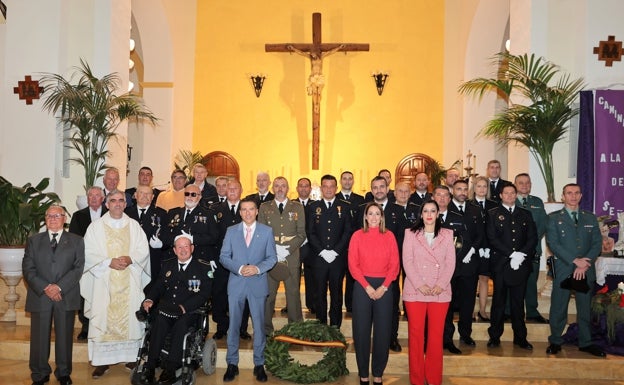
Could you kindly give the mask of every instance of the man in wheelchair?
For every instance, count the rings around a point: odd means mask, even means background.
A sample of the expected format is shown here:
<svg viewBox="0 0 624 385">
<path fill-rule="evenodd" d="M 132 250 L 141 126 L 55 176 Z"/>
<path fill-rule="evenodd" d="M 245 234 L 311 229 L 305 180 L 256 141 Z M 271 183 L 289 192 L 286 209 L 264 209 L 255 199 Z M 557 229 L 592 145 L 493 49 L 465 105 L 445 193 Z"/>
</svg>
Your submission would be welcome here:
<svg viewBox="0 0 624 385">
<path fill-rule="evenodd" d="M 209 276 L 212 272 L 209 262 L 192 257 L 194 247 L 192 236 L 184 233 L 175 237 L 173 250 L 177 257 L 163 262 L 159 276 L 142 303 L 142 310 L 148 313 L 152 325 L 149 340 L 147 359 L 140 377 L 140 384 L 145 385 L 150 385 L 154 383 L 155 372 L 167 335 L 171 336 L 167 359 L 159 364 L 163 369 L 159 379 L 160 384 L 173 384 L 176 380 L 176 370 L 182 366 L 184 337 L 190 327 L 196 325 L 200 316 L 196 310 L 205 305 L 211 293 L 212 280 Z"/>
</svg>

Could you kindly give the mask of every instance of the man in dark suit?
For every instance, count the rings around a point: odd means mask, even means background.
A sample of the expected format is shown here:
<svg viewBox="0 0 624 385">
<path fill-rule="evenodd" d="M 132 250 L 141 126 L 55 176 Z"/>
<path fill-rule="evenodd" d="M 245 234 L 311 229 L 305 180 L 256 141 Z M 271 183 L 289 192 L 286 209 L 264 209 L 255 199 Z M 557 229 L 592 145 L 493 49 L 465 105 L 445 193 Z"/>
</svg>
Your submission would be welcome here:
<svg viewBox="0 0 624 385">
<path fill-rule="evenodd" d="M 95 186 L 88 188 L 87 195 L 88 207 L 74 212 L 71 219 L 69 227 L 69 232 L 83 237 L 92 221 L 98 219 L 109 210 L 103 204 L 105 198 L 104 193 L 102 188 Z M 81 330 L 77 336 L 77 340 L 82 341 L 88 339 L 89 319 L 83 315 L 84 305 L 84 299 L 80 296 L 80 308 L 78 312 L 78 318 L 82 325 Z"/>
<path fill-rule="evenodd" d="M 258 207 L 263 203 L 274 199 L 274 194 L 269 191 L 270 185 L 271 183 L 269 174 L 265 172 L 259 172 L 257 175 L 256 183 L 258 191 L 257 193 L 251 194 L 245 197 L 245 199 L 249 198 L 254 200 Z"/>
<path fill-rule="evenodd" d="M 431 198 L 431 194 L 428 192 L 429 184 L 429 176 L 424 172 L 418 172 L 415 176 L 414 183 L 415 187 L 415 191 L 410 195 L 409 200 L 417 205 L 422 206 L 423 202 Z"/>
<path fill-rule="evenodd" d="M 473 347 L 477 344 L 471 336 L 472 330 L 472 317 L 476 300 L 475 292 L 477 288 L 480 259 L 478 252 L 485 236 L 484 222 L 480 209 L 467 202 L 468 182 L 459 178 L 454 184 L 452 198 L 448 206 L 448 210 L 461 216 L 461 220 L 454 219 L 444 223 L 454 229 L 456 237 L 461 237 L 461 241 L 457 242 L 455 271 L 451 281 L 452 293 L 452 299 L 445 325 L 445 340 L 451 342 L 454 331 L 453 318 L 453 312 L 456 308 L 459 313 L 458 330 L 460 337 L 460 342 Z"/>
<path fill-rule="evenodd" d="M 497 160 L 490 160 L 487 165 L 487 176 L 489 180 L 490 184 L 490 199 L 500 203 L 501 199 L 500 195 L 502 191 L 504 186 L 511 184 L 511 182 L 500 178 L 501 168 L 501 163 Z"/>
<path fill-rule="evenodd" d="M 192 171 L 193 177 L 191 184 L 194 184 L 199 187 L 201 194 L 201 205 L 207 208 L 211 206 L 210 205 L 218 200 L 218 194 L 215 186 L 208 182 L 206 179 L 208 175 L 208 171 L 204 165 L 200 163 L 196 163 L 193 167 Z"/>
<path fill-rule="evenodd" d="M 240 204 L 240 212 L 243 222 L 228 228 L 221 250 L 219 261 L 230 273 L 228 285 L 228 297 L 230 317 L 230 323 L 227 340 L 227 369 L 223 377 L 224 382 L 232 381 L 238 375 L 239 351 L 239 331 L 245 300 L 249 304 L 254 330 L 253 355 L 254 367 L 253 374 L 259 382 L 267 382 L 267 376 L 264 369 L 264 351 L 266 343 L 266 336 L 264 332 L 264 313 L 268 290 L 267 272 L 277 263 L 276 249 L 272 228 L 257 222 L 258 208 L 252 199 L 243 199 Z"/>
<path fill-rule="evenodd" d="M 164 262 L 162 271 L 156 279 L 142 304 L 144 310 L 149 313 L 153 306 L 156 313 L 154 318 L 149 347 L 148 356 L 141 378 L 141 385 L 151 385 L 154 381 L 154 372 L 167 336 L 170 332 L 170 345 L 166 361 L 161 363 L 163 370 L 159 379 L 159 384 L 171 384 L 175 382 L 176 376 L 175 372 L 182 362 L 184 337 L 190 327 L 196 324 L 199 315 L 192 313 L 206 303 L 210 295 L 212 280 L 208 277 L 211 270 L 210 263 L 193 256 L 193 240 L 191 236 L 185 234 L 177 236 L 174 242 L 174 252 L 177 257 Z"/>
<path fill-rule="evenodd" d="M 202 198 L 200 188 L 194 184 L 190 184 L 185 187 L 185 206 L 168 210 L 166 228 L 161 232 L 162 236 L 162 242 L 167 247 L 169 257 L 173 257 L 173 253 L 172 248 L 174 239 L 183 232 L 192 235 L 194 240 L 194 255 L 198 258 L 208 261 L 216 261 L 218 258 L 218 229 L 213 212 L 199 204 Z"/>
<path fill-rule="evenodd" d="M 356 221 L 361 218 L 358 217 L 360 205 L 364 204 L 364 197 L 358 194 L 353 192 L 354 179 L 353 174 L 349 171 L 344 171 L 341 175 L 340 181 L 341 191 L 335 195 L 338 199 L 349 203 L 350 207 L 350 212 L 353 221 L 352 226 L 354 228 L 358 228 L 362 226 L 362 224 L 357 225 Z M 354 280 L 347 267 L 345 275 L 345 287 L 344 300 L 347 313 L 352 311 L 352 300 Z"/>
<path fill-rule="evenodd" d="M 301 262 L 302 260 L 305 291 L 305 304 L 308 310 L 314 314 L 317 300 L 316 283 L 314 277 L 314 260 L 306 232 L 306 239 L 299 249 Z M 298 196 L 295 200 L 303 205 L 306 221 L 311 216 L 310 211 L 311 203 L 315 201 L 310 198 L 311 190 L 311 182 L 309 178 L 300 178 L 297 183 L 297 189 Z"/>
<path fill-rule="evenodd" d="M 384 178 L 388 187 L 388 191 L 387 195 L 388 199 L 391 203 L 395 201 L 394 191 L 390 188 L 390 184 L 392 180 L 391 173 L 388 169 L 382 169 L 378 172 L 377 176 L 380 176 Z M 365 198 L 365 202 L 369 202 L 374 200 L 374 192 L 370 191 L 366 193 Z"/>
<path fill-rule="evenodd" d="M 525 296 L 527 281 L 532 268 L 532 260 L 537 242 L 537 229 L 530 212 L 516 205 L 517 191 L 513 183 L 503 187 L 501 194 L 501 204 L 487 213 L 486 222 L 487 237 L 490 247 L 491 268 L 493 283 L 493 292 L 491 312 L 491 324 L 488 330 L 489 338 L 487 345 L 490 348 L 500 347 L 500 338 L 504 329 L 504 311 L 507 295 L 509 295 L 511 320 L 514 337 L 513 344 L 527 350 L 532 350 L 533 346 L 527 341 L 527 330 L 525 322 L 524 300 Z"/>
<path fill-rule="evenodd" d="M 164 210 L 153 205 L 153 193 L 151 187 L 144 185 L 139 185 L 135 190 L 134 197 L 136 204 L 131 207 L 126 207 L 125 212 L 129 217 L 137 221 L 141 226 L 146 235 L 149 242 L 150 256 L 150 264 L 152 283 L 158 278 L 162 261 L 162 250 L 163 244 L 160 238 L 161 227 L 166 226 L 167 214 Z M 150 287 L 145 287 L 147 293 Z"/>
<path fill-rule="evenodd" d="M 50 350 L 52 320 L 54 320 L 56 369 L 54 373 L 61 385 L 71 385 L 73 334 L 75 312 L 80 306 L 80 293 L 79 282 L 85 263 L 83 239 L 79 236 L 63 231 L 65 216 L 64 208 L 58 206 L 52 206 L 46 211 L 45 220 L 47 231 L 31 236 L 28 240 L 22 264 L 23 274 L 27 287 L 25 310 L 31 313 L 30 359 L 29 364 L 33 385 L 42 385 L 50 380 L 51 367 L 48 362 Z"/>
<path fill-rule="evenodd" d="M 137 187 L 141 186 L 145 186 L 149 187 L 152 192 L 152 196 L 153 200 L 149 204 L 155 204 L 157 198 L 161 191 L 161 190 L 151 187 L 153 179 L 153 173 L 151 167 L 144 166 L 139 169 L 138 178 L 138 183 Z M 136 187 L 132 187 L 125 190 L 127 205 L 129 207 L 136 205 L 137 201 L 135 195 L 137 189 Z"/>
<path fill-rule="evenodd" d="M 311 204 L 309 211 L 311 215 L 306 219 L 308 240 L 310 244 L 314 261 L 314 272 L 318 290 L 317 304 L 315 307 L 317 319 L 322 323 L 327 323 L 327 288 L 329 285 L 330 297 L 330 306 L 329 311 L 330 325 L 340 328 L 342 320 L 342 309 L 343 299 L 342 286 L 347 264 L 346 255 L 351 234 L 351 221 L 350 208 L 349 203 L 336 199 L 337 181 L 333 175 L 324 175 L 321 179 L 321 191 L 322 199 Z"/>
<path fill-rule="evenodd" d="M 601 251 L 602 239 L 597 220 L 594 214 L 584 210 L 580 210 L 579 205 L 582 197 L 581 188 L 577 183 L 564 185 L 562 197 L 564 208 L 549 214 L 546 236 L 547 243 L 555 257 L 553 289 L 550 310 L 550 327 L 551 333 L 548 339 L 550 344 L 547 349 L 547 354 L 557 354 L 561 349 L 563 342 L 562 333 L 567 323 L 568 307 L 571 291 L 561 288 L 561 282 L 571 276 L 575 279 L 586 279 L 590 288 L 594 287 L 594 283 L 596 279 L 595 261 Z M 579 350 L 600 357 L 605 357 L 604 351 L 596 345 L 592 344 L 590 323 L 592 290 L 586 293 L 575 291 L 576 316 L 579 327 L 578 342 Z"/>
<path fill-rule="evenodd" d="M 238 180 L 232 179 L 228 181 L 226 194 L 227 198 L 225 202 L 214 204 L 212 209 L 217 222 L 219 234 L 217 249 L 220 250 L 227 231 L 227 228 L 241 222 L 240 206 L 242 187 Z M 226 336 L 229 327 L 228 306 L 227 289 L 229 277 L 229 272 L 217 260 L 217 268 L 215 272 L 213 286 L 211 303 L 213 320 L 217 325 L 217 329 L 213 336 L 216 341 Z M 251 335 L 247 332 L 249 316 L 249 307 L 247 304 L 244 309 L 239 332 L 240 338 L 245 339 L 251 339 Z"/>
</svg>

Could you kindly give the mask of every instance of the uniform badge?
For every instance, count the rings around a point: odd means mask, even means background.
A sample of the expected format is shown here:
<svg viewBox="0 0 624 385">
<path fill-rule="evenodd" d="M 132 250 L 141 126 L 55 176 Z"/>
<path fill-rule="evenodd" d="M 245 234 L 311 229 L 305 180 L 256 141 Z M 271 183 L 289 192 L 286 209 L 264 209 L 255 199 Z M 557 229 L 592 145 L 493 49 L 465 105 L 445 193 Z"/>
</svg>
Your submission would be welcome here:
<svg viewBox="0 0 624 385">
<path fill-rule="evenodd" d="M 170 277 L 171 275 L 171 270 L 170 270 L 168 271 L 167 271 L 165 275 L 166 277 Z"/>
<path fill-rule="evenodd" d="M 196 293 L 199 292 L 200 285 L 201 281 L 197 279 L 192 279 L 188 280 L 188 290 Z"/>
<path fill-rule="evenodd" d="M 498 218 L 500 221 L 504 221 L 505 219 L 504 215 L 499 215 Z"/>
<path fill-rule="evenodd" d="M 290 212 L 288 213 L 289 217 L 289 221 L 297 220 L 298 216 L 296 212 Z"/>
<path fill-rule="evenodd" d="M 321 215 L 322 211 L 323 210 L 319 207 L 317 207 L 315 211 L 315 212 L 317 216 Z"/>
<path fill-rule="evenodd" d="M 223 214 L 222 212 L 218 212 L 217 215 L 217 219 L 220 220 L 222 218 Z"/>
<path fill-rule="evenodd" d="M 175 214 L 174 218 L 170 221 L 169 226 L 170 227 L 177 227 L 179 225 L 180 221 L 180 216 L 179 214 Z"/>
<path fill-rule="evenodd" d="M 341 218 L 341 213 L 342 215 L 341 211 L 342 207 L 341 206 L 337 206 L 337 209 L 339 218 Z"/>
</svg>

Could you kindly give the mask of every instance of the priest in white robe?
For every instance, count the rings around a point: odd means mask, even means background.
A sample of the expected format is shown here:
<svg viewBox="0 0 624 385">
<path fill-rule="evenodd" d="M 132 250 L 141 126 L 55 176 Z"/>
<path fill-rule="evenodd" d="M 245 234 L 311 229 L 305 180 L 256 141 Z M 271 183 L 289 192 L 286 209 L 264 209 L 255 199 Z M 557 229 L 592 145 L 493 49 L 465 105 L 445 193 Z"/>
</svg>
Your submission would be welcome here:
<svg viewBox="0 0 624 385">
<path fill-rule="evenodd" d="M 88 349 L 89 359 L 96 368 L 92 374 L 92 378 L 99 378 L 108 371 L 109 365 L 124 362 L 134 362 L 144 333 L 144 324 L 137 320 L 134 313 L 138 310 L 144 298 L 143 288 L 150 282 L 150 271 L 149 248 L 146 236 L 139 224 L 124 213 L 126 205 L 124 192 L 116 190 L 108 194 L 106 203 L 109 211 L 89 226 L 85 235 L 85 263 L 84 272 L 80 283 L 81 293 L 85 300 L 84 315 L 90 319 L 90 326 L 88 336 Z"/>
</svg>

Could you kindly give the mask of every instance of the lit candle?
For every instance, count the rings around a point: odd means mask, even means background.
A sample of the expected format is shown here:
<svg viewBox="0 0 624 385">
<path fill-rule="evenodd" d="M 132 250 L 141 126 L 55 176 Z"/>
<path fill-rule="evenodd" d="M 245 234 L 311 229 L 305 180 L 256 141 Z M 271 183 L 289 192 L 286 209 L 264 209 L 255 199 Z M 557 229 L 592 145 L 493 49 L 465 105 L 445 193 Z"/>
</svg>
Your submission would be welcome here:
<svg viewBox="0 0 624 385">
<path fill-rule="evenodd" d="M 618 290 L 621 292 L 619 293 L 624 293 L 624 282 L 619 282 L 618 285 Z"/>
</svg>

